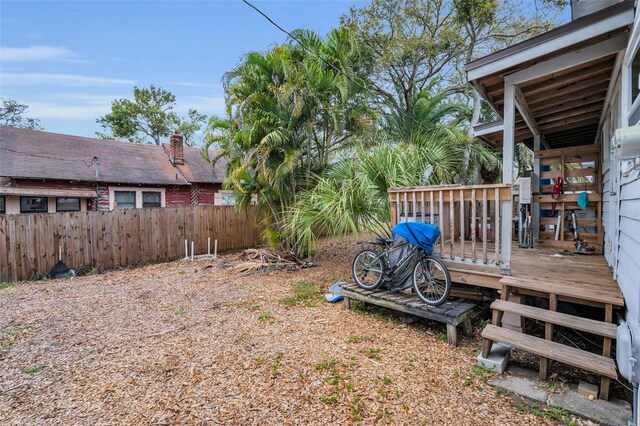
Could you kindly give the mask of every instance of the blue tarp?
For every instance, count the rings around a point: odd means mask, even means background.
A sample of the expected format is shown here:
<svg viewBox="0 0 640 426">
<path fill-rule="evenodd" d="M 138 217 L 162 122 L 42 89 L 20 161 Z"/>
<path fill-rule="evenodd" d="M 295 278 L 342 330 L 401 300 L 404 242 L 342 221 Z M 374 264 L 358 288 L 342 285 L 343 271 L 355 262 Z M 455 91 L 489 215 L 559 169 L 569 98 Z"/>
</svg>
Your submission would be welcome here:
<svg viewBox="0 0 640 426">
<path fill-rule="evenodd" d="M 399 236 L 404 237 L 409 242 L 421 248 L 430 254 L 433 250 L 432 245 L 435 243 L 440 233 L 438 226 L 416 222 L 407 222 L 398 224 L 392 229 L 394 243 L 398 235 Z"/>
</svg>

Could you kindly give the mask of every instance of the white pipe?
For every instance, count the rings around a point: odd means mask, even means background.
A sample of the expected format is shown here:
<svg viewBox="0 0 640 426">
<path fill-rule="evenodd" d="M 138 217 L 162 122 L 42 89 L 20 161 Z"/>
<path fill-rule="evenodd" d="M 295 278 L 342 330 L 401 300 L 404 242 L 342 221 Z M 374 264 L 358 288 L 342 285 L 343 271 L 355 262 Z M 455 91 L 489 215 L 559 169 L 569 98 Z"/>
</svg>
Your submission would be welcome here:
<svg viewBox="0 0 640 426">
<path fill-rule="evenodd" d="M 217 257 L 217 247 L 218 243 L 217 239 L 215 240 L 214 241 L 214 259 L 218 258 Z"/>
<path fill-rule="evenodd" d="M 208 237 L 207 248 L 207 255 L 210 256 L 211 254 L 211 252 L 210 247 L 211 249 L 211 244 L 210 237 Z"/>
<path fill-rule="evenodd" d="M 62 247 L 63 246 L 59 245 L 59 261 L 63 260 L 62 259 Z"/>
<path fill-rule="evenodd" d="M 189 257 L 188 250 L 188 241 L 186 238 L 184 243 L 185 247 L 185 259 L 186 261 Z"/>
<path fill-rule="evenodd" d="M 194 261 L 194 241 L 191 241 L 191 261 Z"/>
</svg>

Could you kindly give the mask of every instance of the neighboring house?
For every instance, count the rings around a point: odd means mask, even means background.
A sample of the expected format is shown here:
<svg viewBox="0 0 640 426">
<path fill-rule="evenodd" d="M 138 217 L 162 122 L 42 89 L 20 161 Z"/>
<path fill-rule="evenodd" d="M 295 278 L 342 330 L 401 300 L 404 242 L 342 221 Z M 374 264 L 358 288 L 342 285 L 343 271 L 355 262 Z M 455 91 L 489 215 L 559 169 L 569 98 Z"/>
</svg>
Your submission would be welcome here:
<svg viewBox="0 0 640 426">
<path fill-rule="evenodd" d="M 0 214 L 82 211 L 220 204 L 225 193 L 221 190 L 221 184 L 225 176 L 226 163 L 223 159 L 217 162 L 214 170 L 201 156 L 200 148 L 183 146 L 183 137 L 178 134 L 172 135 L 168 143 L 160 146 L 88 138 L 10 127 L 0 127 Z M 211 151 L 210 158 L 218 153 Z"/>
</svg>

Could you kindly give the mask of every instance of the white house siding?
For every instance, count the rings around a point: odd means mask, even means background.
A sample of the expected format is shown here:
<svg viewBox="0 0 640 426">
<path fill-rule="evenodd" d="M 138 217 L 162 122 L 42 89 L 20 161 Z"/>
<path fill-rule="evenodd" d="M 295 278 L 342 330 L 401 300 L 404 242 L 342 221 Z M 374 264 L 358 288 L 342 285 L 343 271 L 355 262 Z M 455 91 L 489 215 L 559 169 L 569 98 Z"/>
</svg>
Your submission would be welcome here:
<svg viewBox="0 0 640 426">
<path fill-rule="evenodd" d="M 610 155 L 610 142 L 614 134 L 616 128 L 620 126 L 620 71 L 613 77 L 616 82 L 612 90 L 612 94 L 608 102 L 604 108 L 605 117 L 597 143 L 601 144 L 602 148 L 601 152 L 602 194 L 602 216 L 604 235 L 604 254 L 609 266 L 614 267 L 617 252 L 616 249 L 614 236 L 618 226 L 618 218 L 610 214 L 611 205 L 612 179 L 612 173 Z"/>
<path fill-rule="evenodd" d="M 621 178 L 620 192 L 619 237 L 617 267 L 617 280 L 624 294 L 628 309 L 629 319 L 635 322 L 640 321 L 640 183 L 639 170 L 635 170 L 629 176 Z M 627 167 L 627 161 L 621 163 L 623 172 Z"/>
</svg>

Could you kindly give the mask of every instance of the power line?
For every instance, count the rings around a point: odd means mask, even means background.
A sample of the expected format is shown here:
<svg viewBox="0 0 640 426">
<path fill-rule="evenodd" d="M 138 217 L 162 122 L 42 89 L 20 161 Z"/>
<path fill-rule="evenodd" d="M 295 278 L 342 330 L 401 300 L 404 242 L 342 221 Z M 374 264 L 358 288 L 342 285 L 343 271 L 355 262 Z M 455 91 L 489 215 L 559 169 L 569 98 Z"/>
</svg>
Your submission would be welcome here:
<svg viewBox="0 0 640 426">
<path fill-rule="evenodd" d="M 350 76 L 324 58 L 316 51 L 309 47 L 298 38 L 277 23 L 264 12 L 247 0 L 241 0 L 247 5 L 263 16 L 266 20 L 301 46 L 310 53 L 319 58 L 323 62 L 339 73 L 344 76 L 354 84 L 358 86 L 372 96 L 377 98 L 377 95 L 370 90 L 364 85 L 356 81 Z M 410 119 L 418 125 L 423 127 L 422 123 L 400 109 L 396 109 L 400 114 Z M 394 109 L 394 107 L 387 104 L 390 108 Z"/>
</svg>

